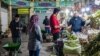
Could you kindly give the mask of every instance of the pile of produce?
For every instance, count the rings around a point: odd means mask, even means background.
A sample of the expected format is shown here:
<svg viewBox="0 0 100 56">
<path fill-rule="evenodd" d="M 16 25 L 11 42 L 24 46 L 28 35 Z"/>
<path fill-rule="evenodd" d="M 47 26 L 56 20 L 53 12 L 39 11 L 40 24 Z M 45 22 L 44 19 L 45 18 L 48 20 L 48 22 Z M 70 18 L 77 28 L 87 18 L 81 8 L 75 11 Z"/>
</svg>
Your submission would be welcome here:
<svg viewBox="0 0 100 56">
<path fill-rule="evenodd" d="M 94 13 L 93 17 L 96 18 L 100 18 L 100 10 L 98 10 Z"/>
<path fill-rule="evenodd" d="M 68 40 L 76 40 L 78 38 L 72 34 L 68 34 L 67 37 Z"/>
<path fill-rule="evenodd" d="M 73 34 L 69 34 L 68 33 L 67 38 L 68 39 L 64 40 L 64 45 L 63 50 L 64 54 L 68 53 L 69 54 L 80 54 L 81 52 L 81 45 L 79 43 L 79 39 L 75 36 Z"/>
<path fill-rule="evenodd" d="M 89 46 L 85 48 L 85 55 L 88 56 L 100 56 L 100 32 L 99 34 L 94 40 L 90 42 Z"/>
<path fill-rule="evenodd" d="M 91 20 L 91 27 L 94 28 L 99 28 L 100 24 L 100 10 L 96 11 L 93 15 L 89 17 Z"/>
</svg>

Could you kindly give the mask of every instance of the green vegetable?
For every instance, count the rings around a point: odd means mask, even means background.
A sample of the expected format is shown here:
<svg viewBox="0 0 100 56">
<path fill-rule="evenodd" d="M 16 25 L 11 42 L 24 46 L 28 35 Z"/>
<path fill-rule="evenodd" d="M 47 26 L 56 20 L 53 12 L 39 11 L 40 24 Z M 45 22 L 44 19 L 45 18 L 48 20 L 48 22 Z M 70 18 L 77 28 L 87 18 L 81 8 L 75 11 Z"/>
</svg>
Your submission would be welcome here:
<svg viewBox="0 0 100 56">
<path fill-rule="evenodd" d="M 69 39 L 67 40 L 76 40 L 78 38 L 72 34 L 69 34 L 67 38 Z"/>
</svg>

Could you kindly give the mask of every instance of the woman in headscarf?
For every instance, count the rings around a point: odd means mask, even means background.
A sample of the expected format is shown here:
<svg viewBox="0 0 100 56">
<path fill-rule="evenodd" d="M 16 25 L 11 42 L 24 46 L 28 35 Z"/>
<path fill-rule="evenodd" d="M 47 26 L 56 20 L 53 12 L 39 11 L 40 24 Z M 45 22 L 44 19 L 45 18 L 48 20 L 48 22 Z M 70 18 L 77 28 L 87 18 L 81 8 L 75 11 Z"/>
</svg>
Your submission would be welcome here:
<svg viewBox="0 0 100 56">
<path fill-rule="evenodd" d="M 39 55 L 40 53 L 41 46 L 42 38 L 41 31 L 40 27 L 38 23 L 39 17 L 38 19 L 38 15 L 32 15 L 29 21 L 29 28 L 28 26 L 29 32 L 29 39 L 28 44 L 29 56 L 41 56 Z"/>
</svg>

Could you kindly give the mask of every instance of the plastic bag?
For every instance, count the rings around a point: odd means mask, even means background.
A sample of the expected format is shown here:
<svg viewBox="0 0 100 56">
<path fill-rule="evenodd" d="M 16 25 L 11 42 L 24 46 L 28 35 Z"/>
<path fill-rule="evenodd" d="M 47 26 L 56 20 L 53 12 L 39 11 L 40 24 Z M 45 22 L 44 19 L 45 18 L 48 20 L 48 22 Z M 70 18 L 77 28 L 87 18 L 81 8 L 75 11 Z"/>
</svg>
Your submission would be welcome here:
<svg viewBox="0 0 100 56">
<path fill-rule="evenodd" d="M 69 54 L 81 54 L 81 45 L 79 45 L 75 47 L 71 47 L 64 44 L 63 51 L 64 54 L 68 53 Z"/>
<path fill-rule="evenodd" d="M 80 54 L 81 52 L 81 46 L 79 42 L 79 39 L 75 39 L 77 40 L 64 40 L 63 52 L 65 53 L 72 54 Z"/>
</svg>

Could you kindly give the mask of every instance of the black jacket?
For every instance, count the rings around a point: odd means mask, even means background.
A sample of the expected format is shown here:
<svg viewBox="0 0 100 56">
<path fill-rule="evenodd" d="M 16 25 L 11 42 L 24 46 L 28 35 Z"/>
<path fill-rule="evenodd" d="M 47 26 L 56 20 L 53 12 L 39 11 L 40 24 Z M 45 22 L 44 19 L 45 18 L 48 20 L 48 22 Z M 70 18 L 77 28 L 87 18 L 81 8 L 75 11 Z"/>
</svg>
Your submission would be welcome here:
<svg viewBox="0 0 100 56">
<path fill-rule="evenodd" d="M 20 37 L 21 31 L 21 30 L 15 28 L 19 27 L 17 28 L 22 28 L 22 24 L 19 20 L 19 22 L 17 22 L 14 20 L 12 20 L 9 26 L 10 29 L 12 34 L 12 37 Z"/>
</svg>

